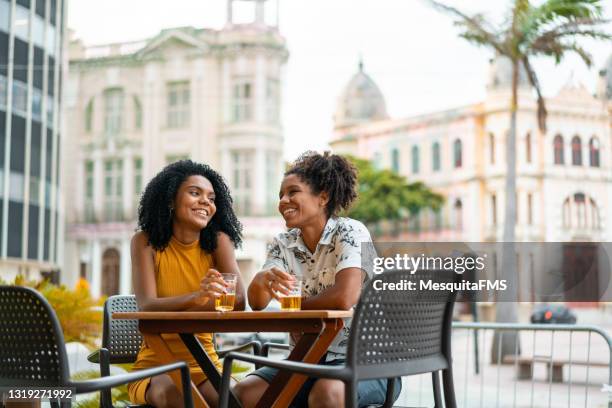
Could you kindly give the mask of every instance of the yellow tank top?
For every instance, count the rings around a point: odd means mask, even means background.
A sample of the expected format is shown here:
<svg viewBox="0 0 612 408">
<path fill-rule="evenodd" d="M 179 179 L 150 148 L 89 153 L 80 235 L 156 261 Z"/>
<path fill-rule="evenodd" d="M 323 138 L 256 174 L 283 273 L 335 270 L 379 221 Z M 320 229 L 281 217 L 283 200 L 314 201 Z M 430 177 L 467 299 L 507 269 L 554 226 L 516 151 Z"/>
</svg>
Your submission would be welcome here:
<svg viewBox="0 0 612 408">
<path fill-rule="evenodd" d="M 212 256 L 200 248 L 199 240 L 191 244 L 182 244 L 173 237 L 164 251 L 155 251 L 155 272 L 158 297 L 166 297 L 175 296 L 197 291 L 200 286 L 200 282 L 210 268 L 214 266 Z M 163 334 L 162 336 L 175 356 L 180 360 L 187 362 L 190 367 L 199 367 L 177 334 Z M 138 354 L 137 360 L 133 367 L 135 369 L 142 369 L 161 365 L 162 363 L 151 348 L 144 341 Z M 213 342 L 212 333 L 203 333 L 196 335 L 217 368 L 221 371 L 221 364 L 215 351 Z"/>
</svg>

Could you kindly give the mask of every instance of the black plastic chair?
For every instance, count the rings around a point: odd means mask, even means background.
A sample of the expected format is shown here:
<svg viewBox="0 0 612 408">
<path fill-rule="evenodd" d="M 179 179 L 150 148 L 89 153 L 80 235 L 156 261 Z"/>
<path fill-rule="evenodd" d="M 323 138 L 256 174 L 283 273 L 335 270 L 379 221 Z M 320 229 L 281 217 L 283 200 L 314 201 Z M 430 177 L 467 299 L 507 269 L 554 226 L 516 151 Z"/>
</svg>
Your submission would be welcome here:
<svg viewBox="0 0 612 408">
<path fill-rule="evenodd" d="M 53 309 L 42 295 L 33 289 L 16 286 L 0 286 L 0 386 L 17 387 L 58 387 L 73 388 L 77 394 L 106 390 L 123 384 L 180 369 L 185 407 L 192 407 L 191 382 L 188 366 L 183 362 L 179 362 L 136 372 L 83 381 L 70 381 L 67 355 L 61 326 Z M 52 406 L 71 406 L 70 402 L 51 401 Z"/>
<path fill-rule="evenodd" d="M 418 290 L 419 280 L 441 283 L 451 283 L 459 281 L 459 276 L 452 271 L 422 271 L 412 274 L 408 271 L 391 271 L 377 275 L 369 281 L 363 291 L 353 317 L 345 366 L 326 366 L 281 360 L 273 360 L 259 356 L 252 356 L 241 353 L 231 353 L 225 358 L 220 401 L 220 407 L 227 407 L 230 376 L 227 370 L 235 359 L 307 375 L 311 377 L 337 379 L 345 382 L 345 403 L 347 407 L 357 407 L 357 383 L 362 380 L 386 378 L 388 386 L 384 407 L 392 407 L 393 399 L 394 378 L 431 372 L 436 407 L 442 407 L 443 398 L 447 407 L 456 407 L 452 371 L 451 348 L 451 331 L 452 315 L 456 292 L 451 290 Z M 417 285 L 417 290 L 378 290 L 386 283 L 400 283 L 413 280 Z M 444 395 L 441 388 L 440 372 L 442 372 Z"/>
<path fill-rule="evenodd" d="M 102 344 L 100 349 L 95 351 L 87 357 L 90 362 L 100 364 L 100 373 L 102 378 L 110 375 L 110 364 L 135 363 L 143 338 L 138 329 L 138 320 L 118 319 L 113 319 L 111 314 L 119 312 L 138 312 L 138 306 L 134 295 L 115 295 L 108 298 L 104 304 Z M 250 342 L 233 348 L 222 350 L 216 353 L 222 359 L 228 352 L 246 350 L 252 347 L 254 354 L 260 355 L 262 345 L 257 341 Z M 101 392 L 100 404 L 101 408 L 112 408 L 111 390 Z M 129 406 L 136 407 L 134 404 Z M 147 405 L 141 405 L 142 408 Z"/>
</svg>

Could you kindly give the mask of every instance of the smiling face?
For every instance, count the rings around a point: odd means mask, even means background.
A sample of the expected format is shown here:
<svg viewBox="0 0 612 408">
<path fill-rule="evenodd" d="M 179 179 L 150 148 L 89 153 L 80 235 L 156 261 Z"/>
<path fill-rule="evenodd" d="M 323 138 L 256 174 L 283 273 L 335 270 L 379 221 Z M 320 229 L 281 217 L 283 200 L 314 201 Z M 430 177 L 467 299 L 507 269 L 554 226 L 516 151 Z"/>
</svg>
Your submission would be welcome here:
<svg viewBox="0 0 612 408">
<path fill-rule="evenodd" d="M 309 185 L 301 180 L 299 176 L 295 174 L 289 174 L 284 178 L 280 188 L 278 210 L 285 220 L 287 228 L 298 228 L 302 229 L 307 225 L 319 223 L 327 218 L 325 207 L 327 200 L 327 193 L 323 192 L 316 194 L 313 193 Z"/>
<path fill-rule="evenodd" d="M 200 231 L 206 227 L 216 212 L 215 199 L 215 193 L 212 185 L 209 180 L 202 176 L 198 175 L 191 175 L 180 186 L 174 201 L 174 210 L 173 223 L 177 227 L 195 231 Z"/>
</svg>

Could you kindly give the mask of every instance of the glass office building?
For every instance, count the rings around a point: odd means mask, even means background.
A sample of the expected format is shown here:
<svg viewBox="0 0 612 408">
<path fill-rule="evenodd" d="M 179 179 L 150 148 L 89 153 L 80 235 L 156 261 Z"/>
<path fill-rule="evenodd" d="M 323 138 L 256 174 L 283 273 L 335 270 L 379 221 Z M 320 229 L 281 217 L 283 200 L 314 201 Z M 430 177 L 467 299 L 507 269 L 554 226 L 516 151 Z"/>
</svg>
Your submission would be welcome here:
<svg viewBox="0 0 612 408">
<path fill-rule="evenodd" d="M 62 0 L 0 0 L 0 279 L 9 280 L 19 273 L 35 279 L 39 273 L 50 273 L 52 278 L 57 279 L 58 263 L 58 234 L 60 227 L 59 165 L 60 161 L 60 119 L 64 7 Z"/>
</svg>

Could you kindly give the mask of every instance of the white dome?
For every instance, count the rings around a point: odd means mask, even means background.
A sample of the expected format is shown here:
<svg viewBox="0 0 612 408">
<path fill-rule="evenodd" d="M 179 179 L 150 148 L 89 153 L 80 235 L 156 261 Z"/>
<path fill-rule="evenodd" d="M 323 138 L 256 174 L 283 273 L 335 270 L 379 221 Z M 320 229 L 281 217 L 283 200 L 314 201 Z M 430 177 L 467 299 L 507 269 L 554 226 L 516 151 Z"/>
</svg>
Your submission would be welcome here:
<svg viewBox="0 0 612 408">
<path fill-rule="evenodd" d="M 384 96 L 376 84 L 363 70 L 363 65 L 360 61 L 359 67 L 359 71 L 353 76 L 344 89 L 339 99 L 334 120 L 336 128 L 343 127 L 365 122 L 384 119 L 388 118 Z"/>
<path fill-rule="evenodd" d="M 498 55 L 490 61 L 489 80 L 488 78 L 487 89 L 494 89 L 511 88 L 512 80 L 512 63 L 510 59 L 505 56 Z M 519 87 L 529 87 L 529 83 L 527 74 L 522 64 L 519 64 Z"/>
</svg>

